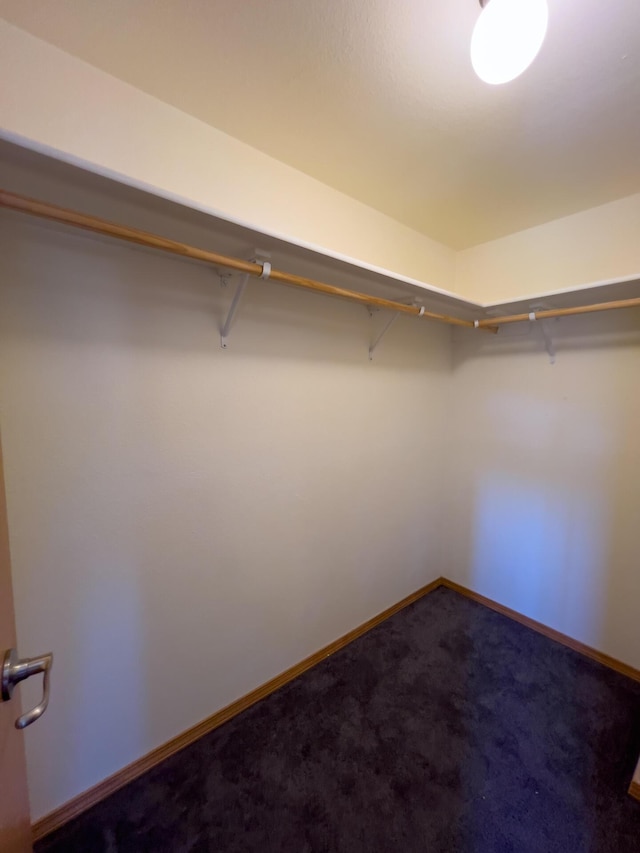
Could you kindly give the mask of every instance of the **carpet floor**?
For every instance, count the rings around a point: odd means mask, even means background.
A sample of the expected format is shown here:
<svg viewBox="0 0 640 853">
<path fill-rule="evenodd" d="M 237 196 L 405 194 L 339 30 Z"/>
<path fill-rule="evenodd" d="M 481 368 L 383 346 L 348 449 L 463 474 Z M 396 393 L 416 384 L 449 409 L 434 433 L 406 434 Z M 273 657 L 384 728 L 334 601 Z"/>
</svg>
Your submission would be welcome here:
<svg viewBox="0 0 640 853">
<path fill-rule="evenodd" d="M 230 851 L 277 853 L 414 853 L 640 853 L 640 804 L 626 794 L 640 750 L 640 685 L 448 589 L 441 586 L 272 695 L 147 773 L 36 845 L 36 853 L 184 853 L 226 853 Z"/>
</svg>

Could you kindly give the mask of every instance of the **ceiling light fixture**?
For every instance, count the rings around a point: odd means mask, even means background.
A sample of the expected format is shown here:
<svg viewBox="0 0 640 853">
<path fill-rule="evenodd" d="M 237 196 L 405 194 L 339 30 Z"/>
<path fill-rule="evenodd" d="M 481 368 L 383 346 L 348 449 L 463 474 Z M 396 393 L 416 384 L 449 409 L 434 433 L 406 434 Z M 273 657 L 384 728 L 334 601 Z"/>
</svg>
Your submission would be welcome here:
<svg viewBox="0 0 640 853">
<path fill-rule="evenodd" d="M 476 74 L 484 81 L 491 84 L 501 84 L 517 78 L 533 61 L 541 48 L 547 30 L 548 16 L 547 0 L 480 0 L 482 11 L 474 29 L 471 41 L 471 61 Z"/>
</svg>

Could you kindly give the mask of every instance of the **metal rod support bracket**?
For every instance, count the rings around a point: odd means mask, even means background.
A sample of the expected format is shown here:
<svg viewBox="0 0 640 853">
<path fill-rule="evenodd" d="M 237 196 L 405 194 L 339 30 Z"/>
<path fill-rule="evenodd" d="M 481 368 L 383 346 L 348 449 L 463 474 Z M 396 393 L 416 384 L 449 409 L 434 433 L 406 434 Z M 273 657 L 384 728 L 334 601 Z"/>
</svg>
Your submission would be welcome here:
<svg viewBox="0 0 640 853">
<path fill-rule="evenodd" d="M 223 349 L 228 349 L 228 339 L 231 326 L 245 290 L 249 279 L 249 273 L 242 276 L 237 286 L 226 318 L 221 330 L 220 344 Z M 260 279 L 268 279 L 271 272 L 270 254 L 260 250 L 255 250 L 249 259 L 253 263 L 261 264 L 263 269 Z M 220 274 L 221 282 L 225 287 L 226 283 L 222 280 L 226 277 Z"/>
<path fill-rule="evenodd" d="M 549 361 L 552 366 L 556 361 L 556 351 L 548 324 L 548 320 L 539 320 L 538 323 L 541 330 L 545 345 L 545 348 L 549 357 Z"/>
<path fill-rule="evenodd" d="M 249 279 L 249 274 L 244 274 L 237 286 L 225 321 L 221 331 L 221 335 L 220 340 L 221 344 L 221 348 L 226 349 L 228 346 L 228 337 L 232 322 L 238 308 Z"/>
<path fill-rule="evenodd" d="M 371 343 L 369 349 L 369 361 L 373 360 L 374 352 L 382 340 L 385 335 L 399 316 L 399 312 L 396 312 L 391 316 L 378 334 Z"/>
<path fill-rule="evenodd" d="M 555 364 L 556 358 L 556 352 L 551 333 L 550 326 L 550 320 L 537 316 L 543 311 L 547 310 L 549 306 L 545 302 L 541 302 L 531 306 L 531 310 L 529 314 L 529 320 L 537 325 L 540 329 L 549 361 L 551 365 Z"/>
</svg>

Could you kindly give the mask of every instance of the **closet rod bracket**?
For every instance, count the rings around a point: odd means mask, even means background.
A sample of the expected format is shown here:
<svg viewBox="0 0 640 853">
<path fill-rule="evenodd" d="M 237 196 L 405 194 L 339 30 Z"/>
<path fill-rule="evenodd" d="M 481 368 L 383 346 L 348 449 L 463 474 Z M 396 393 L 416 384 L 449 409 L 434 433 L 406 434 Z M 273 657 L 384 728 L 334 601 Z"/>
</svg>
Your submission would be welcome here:
<svg viewBox="0 0 640 853">
<path fill-rule="evenodd" d="M 556 361 L 556 352 L 554 344 L 548 324 L 549 320 L 540 320 L 539 323 L 544 341 L 550 364 L 554 365 Z"/>
<path fill-rule="evenodd" d="M 237 311 L 248 282 L 249 273 L 243 275 L 237 286 L 225 321 L 220 334 L 220 344 L 223 349 L 228 348 L 228 338 L 232 322 Z"/>
<path fill-rule="evenodd" d="M 238 309 L 249 279 L 249 273 L 243 274 L 237 286 L 224 323 L 220 332 L 220 345 L 222 349 L 227 349 L 229 334 L 235 315 Z M 260 278 L 267 279 L 271 271 L 270 254 L 261 250 L 256 249 L 248 259 L 252 263 L 262 264 L 263 270 L 263 274 Z M 230 278 L 230 275 L 219 273 L 221 284 L 224 287 Z"/>
<path fill-rule="evenodd" d="M 376 337 L 374 338 L 369 347 L 369 360 L 372 361 L 376 349 L 379 345 L 385 335 L 399 316 L 399 312 L 394 312 L 391 316 Z"/>
<path fill-rule="evenodd" d="M 401 312 L 395 312 L 388 320 L 377 335 L 372 341 L 369 348 L 369 360 L 373 361 L 374 352 Z M 421 310 L 418 316 L 422 317 L 425 311 L 425 307 L 419 303 L 420 302 L 414 297 L 410 299 L 397 300 L 403 304 L 411 305 Z M 370 316 L 373 318 L 374 314 L 378 309 L 369 307 Z"/>
<path fill-rule="evenodd" d="M 540 328 L 546 351 L 548 355 L 550 364 L 554 365 L 556 361 L 556 352 L 550 329 L 550 320 L 538 317 L 539 313 L 548 309 L 548 307 L 544 302 L 531 306 L 531 310 L 529 314 L 529 320 Z"/>
</svg>

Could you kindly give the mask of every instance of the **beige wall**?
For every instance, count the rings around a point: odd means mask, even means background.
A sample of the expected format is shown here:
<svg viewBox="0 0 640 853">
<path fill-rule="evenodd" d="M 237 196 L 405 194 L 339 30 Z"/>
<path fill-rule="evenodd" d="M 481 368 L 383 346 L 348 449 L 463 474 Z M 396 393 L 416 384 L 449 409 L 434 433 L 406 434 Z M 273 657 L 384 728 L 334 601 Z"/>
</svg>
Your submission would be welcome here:
<svg viewBox="0 0 640 853">
<path fill-rule="evenodd" d="M 23 31 L 0 19 L 0 136 L 151 192 L 337 258 L 345 258 L 370 270 L 385 270 L 397 277 L 460 296 L 477 304 L 505 302 L 630 276 L 640 276 L 640 195 L 635 195 L 456 253 L 450 248 L 341 193 Z"/>
<path fill-rule="evenodd" d="M 442 573 L 633 665 L 640 666 L 636 603 L 640 589 L 635 548 L 640 495 L 638 367 L 640 326 L 637 312 L 564 320 L 552 327 L 558 340 L 558 364 L 549 366 L 535 326 L 505 328 L 498 337 L 457 334 L 452 368 L 450 330 L 400 317 L 370 364 L 366 352 L 375 324 L 360 307 L 266 284 L 252 283 L 227 352 L 220 351 L 218 329 L 231 297 L 209 269 L 0 212 L 0 398 L 20 648 L 23 655 L 55 650 L 52 707 L 26 735 L 34 820 Z M 40 42 L 0 23 L 0 67 L 13 85 L 0 87 L 3 132 L 129 182 L 307 245 L 447 286 L 453 281 L 454 255 L 414 232 Z M 465 296 L 482 301 L 507 300 L 638 272 L 638 196 L 464 252 L 458 262 L 458 287 Z M 0 167 L 2 185 L 225 252 L 212 229 L 166 211 L 160 215 L 115 187 L 101 194 Z M 297 258 L 280 266 L 323 278 L 322 264 L 305 271 Z M 37 686 L 25 684 L 25 699 L 36 699 Z"/>
<path fill-rule="evenodd" d="M 462 332 L 455 335 L 453 376 L 450 387 L 448 458 L 453 462 L 449 481 L 448 538 L 450 549 L 445 572 L 462 584 L 640 669 L 638 525 L 640 521 L 640 406 L 640 312 L 636 309 L 596 316 L 567 318 L 548 325 L 557 350 L 556 364 L 550 365 L 537 324 L 501 330 L 497 338 L 481 338 Z"/>
<path fill-rule="evenodd" d="M 54 650 L 52 701 L 44 718 L 26 732 L 33 819 L 37 818 L 288 667 L 439 575 L 441 562 L 444 402 L 450 367 L 450 329 L 400 317 L 370 363 L 366 354 L 372 333 L 384 320 L 359 306 L 266 283 L 251 282 L 227 351 L 220 350 L 218 327 L 231 299 L 210 268 L 76 232 L 2 210 L 0 214 L 0 400 L 19 643 L 23 656 Z M 111 191 L 99 196 L 37 176 L 4 175 L 0 179 L 28 193 L 38 187 L 52 199 L 188 239 L 191 231 L 182 219 L 159 215 Z M 21 687 L 26 703 L 36 700 L 37 684 Z M 200 230 L 190 239 L 207 245 Z"/>
<path fill-rule="evenodd" d="M 640 193 L 607 204 L 459 252 L 456 259 L 457 269 L 454 290 L 463 297 L 488 305 L 550 294 L 587 285 L 605 284 L 612 280 L 624 278 L 640 278 Z"/>
<path fill-rule="evenodd" d="M 41 722 L 26 733 L 33 815 L 40 816 L 442 573 L 635 666 L 640 666 L 636 603 L 640 590 L 636 551 L 640 490 L 640 402 L 635 388 L 640 360 L 640 313 L 631 311 L 561 320 L 549 326 L 558 348 L 557 364 L 549 365 L 537 325 L 506 327 L 497 337 L 457 332 L 452 354 L 449 329 L 400 317 L 370 364 L 366 347 L 383 317 L 370 318 L 359 306 L 252 281 L 226 352 L 219 349 L 218 328 L 231 299 L 210 268 L 67 230 L 5 211 L 0 214 L 0 396 L 20 650 L 25 654 L 55 651 L 52 705 Z M 14 189 L 225 251 L 212 226 L 118 189 L 76 183 L 4 164 L 0 180 Z M 25 700 L 37 700 L 37 685 L 24 684 Z M 300 259 L 281 258 L 278 265 L 298 270 Z M 322 277 L 322 265 L 300 271 Z"/>
<path fill-rule="evenodd" d="M 379 269 L 445 289 L 453 285 L 455 254 L 451 249 L 214 128 L 61 51 L 0 19 L 0 137 L 15 141 L 159 195 L 304 246 L 309 246 L 332 257 L 347 257 L 364 266 Z"/>
</svg>

